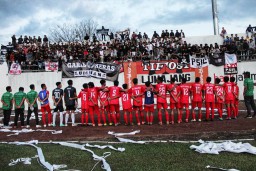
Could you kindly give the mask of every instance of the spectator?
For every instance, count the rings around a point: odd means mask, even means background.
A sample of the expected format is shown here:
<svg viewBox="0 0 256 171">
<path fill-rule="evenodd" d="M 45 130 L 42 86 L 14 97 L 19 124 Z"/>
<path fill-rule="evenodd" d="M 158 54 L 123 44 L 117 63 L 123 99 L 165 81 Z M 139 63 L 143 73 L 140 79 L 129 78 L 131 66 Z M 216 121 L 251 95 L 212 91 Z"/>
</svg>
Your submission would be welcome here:
<svg viewBox="0 0 256 171">
<path fill-rule="evenodd" d="M 224 38 L 227 34 L 227 32 L 223 26 L 222 28 L 222 32 L 221 30 L 220 36 L 222 36 Z"/>
<path fill-rule="evenodd" d="M 46 35 L 44 35 L 43 42 L 43 46 L 47 46 L 48 48 L 48 39 Z"/>
<path fill-rule="evenodd" d="M 250 23 L 246 30 L 246 32 L 247 36 L 251 38 L 253 31 L 253 27 L 251 27 Z"/>
<path fill-rule="evenodd" d="M 18 39 L 18 44 L 20 45 L 24 43 L 22 36 L 22 34 Z"/>
</svg>

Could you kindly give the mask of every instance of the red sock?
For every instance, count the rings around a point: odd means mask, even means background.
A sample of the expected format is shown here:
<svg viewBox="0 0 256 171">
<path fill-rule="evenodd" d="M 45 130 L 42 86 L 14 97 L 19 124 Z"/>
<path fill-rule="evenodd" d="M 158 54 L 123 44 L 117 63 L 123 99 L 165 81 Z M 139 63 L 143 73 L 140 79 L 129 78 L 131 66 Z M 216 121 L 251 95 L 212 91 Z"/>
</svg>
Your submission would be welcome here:
<svg viewBox="0 0 256 171">
<path fill-rule="evenodd" d="M 137 123 L 141 123 L 140 122 L 138 111 L 136 111 L 135 115 Z"/>
<path fill-rule="evenodd" d="M 165 116 L 166 118 L 166 122 L 169 122 L 169 114 L 166 110 Z"/>
<path fill-rule="evenodd" d="M 149 115 L 147 113 L 146 118 L 146 122 L 149 123 L 150 122 L 149 119 Z"/>
<path fill-rule="evenodd" d="M 51 124 L 52 122 L 52 116 L 51 112 L 48 112 L 48 123 Z"/>
<path fill-rule="evenodd" d="M 234 117 L 236 117 L 236 108 L 234 107 L 232 107 L 232 109 Z"/>
<path fill-rule="evenodd" d="M 158 112 L 158 121 L 161 122 L 162 122 L 162 116 L 161 112 Z"/>
<path fill-rule="evenodd" d="M 124 113 L 124 120 L 126 124 L 128 124 L 127 113 Z"/>
<path fill-rule="evenodd" d="M 238 117 L 238 106 L 236 106 L 235 109 L 236 113 L 236 117 Z"/>
<path fill-rule="evenodd" d="M 186 109 L 186 120 L 190 119 L 189 118 L 189 111 L 190 110 Z"/>
<path fill-rule="evenodd" d="M 144 112 L 140 111 L 141 122 L 145 123 L 143 122 L 145 122 L 144 116 Z"/>
<path fill-rule="evenodd" d="M 104 110 L 102 114 L 103 123 L 106 124 L 106 116 Z"/>
<path fill-rule="evenodd" d="M 201 119 L 202 119 L 202 113 L 199 113 L 199 114 L 198 118 Z"/>
<path fill-rule="evenodd" d="M 120 113 L 116 113 L 117 123 L 120 123 Z"/>
<path fill-rule="evenodd" d="M 230 107 L 227 107 L 227 110 L 228 118 L 232 117 L 231 116 L 231 114 Z"/>
<path fill-rule="evenodd" d="M 214 108 L 211 108 L 211 114 L 212 114 L 211 118 L 214 119 Z"/>
<path fill-rule="evenodd" d="M 110 114 L 112 115 L 112 119 L 114 122 L 114 124 L 117 124 L 116 115 L 114 114 Z"/>
<path fill-rule="evenodd" d="M 172 114 L 171 117 L 171 121 L 174 122 L 174 114 Z"/>
<path fill-rule="evenodd" d="M 178 122 L 180 122 L 181 118 L 181 114 L 179 112 L 178 114 Z"/>
<path fill-rule="evenodd" d="M 97 112 L 98 120 L 98 124 L 101 124 L 101 117 L 100 112 Z"/>
<path fill-rule="evenodd" d="M 111 115 L 112 114 L 108 113 L 108 122 L 111 123 L 112 123 Z"/>
<path fill-rule="evenodd" d="M 88 124 L 88 121 L 89 117 L 87 112 L 85 115 L 85 124 Z"/>
<path fill-rule="evenodd" d="M 93 125 L 95 124 L 94 119 L 94 114 L 92 112 L 90 115 L 91 121 Z"/>
<path fill-rule="evenodd" d="M 193 120 L 197 119 L 196 118 L 195 112 L 193 110 L 192 115 Z"/>
<path fill-rule="evenodd" d="M 84 115 L 82 112 L 81 119 L 81 123 L 84 124 L 84 118 L 85 120 Z"/>
<path fill-rule="evenodd" d="M 132 113 L 128 114 L 130 115 L 130 123 L 133 123 L 133 114 Z"/>
<path fill-rule="evenodd" d="M 209 115 L 210 113 L 209 108 L 206 108 L 206 119 L 208 120 L 209 119 Z"/>
<path fill-rule="evenodd" d="M 45 112 L 42 112 L 42 121 L 45 126 L 46 124 Z"/>
<path fill-rule="evenodd" d="M 154 117 L 152 113 L 150 116 L 150 123 L 153 123 Z"/>
</svg>

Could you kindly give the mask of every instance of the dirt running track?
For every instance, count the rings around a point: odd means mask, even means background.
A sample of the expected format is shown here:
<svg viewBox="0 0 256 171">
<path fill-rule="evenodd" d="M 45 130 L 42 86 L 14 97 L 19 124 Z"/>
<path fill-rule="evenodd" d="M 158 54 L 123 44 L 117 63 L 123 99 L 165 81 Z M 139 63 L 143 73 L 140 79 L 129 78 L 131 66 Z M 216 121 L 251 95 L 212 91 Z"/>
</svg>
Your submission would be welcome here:
<svg viewBox="0 0 256 171">
<path fill-rule="evenodd" d="M 237 120 L 228 120 L 218 121 L 217 116 L 214 121 L 203 122 L 185 123 L 184 122 L 180 124 L 176 123 L 173 125 L 168 125 L 164 124 L 161 126 L 156 123 L 152 125 L 130 126 L 121 125 L 117 126 L 106 126 L 102 127 L 82 126 L 71 127 L 71 125 L 67 127 L 48 127 L 45 129 L 57 130 L 61 130 L 64 132 L 61 134 L 56 134 L 54 135 L 49 132 L 40 132 L 22 133 L 18 135 L 11 136 L 7 136 L 9 133 L 0 132 L 0 141 L 27 141 L 31 140 L 50 141 L 50 140 L 55 141 L 59 140 L 60 141 L 117 141 L 112 135 L 108 135 L 108 131 L 121 132 L 129 132 L 137 130 L 141 131 L 140 133 L 133 136 L 126 136 L 134 140 L 196 140 L 200 139 L 207 140 L 216 140 L 239 139 L 256 139 L 256 117 L 250 119 L 246 119 L 243 117 L 247 114 L 244 112 L 240 112 Z M 31 122 L 32 126 L 31 129 L 35 129 L 35 123 L 33 119 Z M 78 114 L 75 121 L 80 121 Z M 154 120 L 157 121 L 157 117 L 155 112 Z"/>
</svg>

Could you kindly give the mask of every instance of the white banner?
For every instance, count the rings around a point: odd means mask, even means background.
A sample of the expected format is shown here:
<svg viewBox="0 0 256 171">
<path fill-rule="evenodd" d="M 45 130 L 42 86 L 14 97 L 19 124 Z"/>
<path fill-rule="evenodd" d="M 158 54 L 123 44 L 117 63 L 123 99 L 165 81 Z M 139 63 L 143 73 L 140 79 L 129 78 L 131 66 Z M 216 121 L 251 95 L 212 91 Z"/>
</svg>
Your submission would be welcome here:
<svg viewBox="0 0 256 171">
<path fill-rule="evenodd" d="M 21 66 L 17 63 L 12 63 L 11 68 L 10 66 L 9 74 L 14 75 L 20 75 L 21 73 Z"/>
<path fill-rule="evenodd" d="M 236 54 L 229 54 L 225 53 L 225 58 L 224 73 L 225 75 L 236 74 L 238 73 L 237 62 L 237 58 Z"/>
<path fill-rule="evenodd" d="M 45 62 L 45 71 L 58 71 L 58 62 Z"/>
<path fill-rule="evenodd" d="M 203 57 L 190 56 L 190 67 L 193 68 L 200 68 L 204 67 L 209 66 L 209 61 L 207 56 Z"/>
</svg>

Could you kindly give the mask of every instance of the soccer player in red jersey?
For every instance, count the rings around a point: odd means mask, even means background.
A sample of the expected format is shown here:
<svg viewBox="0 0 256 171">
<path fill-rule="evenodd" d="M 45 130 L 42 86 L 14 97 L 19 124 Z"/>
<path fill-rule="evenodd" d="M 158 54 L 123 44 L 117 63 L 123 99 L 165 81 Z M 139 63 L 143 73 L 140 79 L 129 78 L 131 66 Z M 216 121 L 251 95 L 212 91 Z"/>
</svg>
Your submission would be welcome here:
<svg viewBox="0 0 256 171">
<path fill-rule="evenodd" d="M 233 85 L 230 81 L 229 83 L 229 77 L 227 76 L 224 77 L 224 82 L 223 86 L 225 94 L 225 102 L 227 110 L 227 118 L 225 119 L 229 120 L 231 119 L 231 115 L 232 111 L 235 111 L 234 106 L 234 98 L 233 91 L 234 93 Z"/>
<path fill-rule="evenodd" d="M 205 100 L 206 114 L 206 121 L 210 120 L 209 119 L 210 113 L 209 108 L 211 108 L 211 119 L 213 122 L 214 118 L 214 117 L 215 97 L 214 91 L 215 85 L 209 82 L 211 82 L 211 77 L 207 77 L 206 80 L 207 84 L 206 82 L 203 86 L 203 100 Z"/>
<path fill-rule="evenodd" d="M 190 121 L 195 122 L 196 120 L 195 108 L 198 107 L 198 120 L 201 120 L 202 118 L 202 110 L 201 112 L 202 104 L 202 90 L 203 86 L 200 83 L 200 77 L 196 77 L 195 79 L 195 83 L 193 85 L 192 83 L 191 90 L 191 94 L 192 110 L 191 108 L 192 114 L 192 118 L 194 118 Z"/>
<path fill-rule="evenodd" d="M 89 104 L 88 102 L 89 108 L 89 114 L 92 122 L 92 126 L 95 126 L 94 118 L 94 114 L 97 114 L 98 118 L 98 126 L 102 126 L 101 122 L 101 118 L 99 110 L 98 101 L 98 94 L 100 89 L 97 87 L 95 87 L 93 82 L 89 82 L 88 85 L 89 86 L 88 90 L 88 94 Z"/>
<path fill-rule="evenodd" d="M 127 91 L 128 87 L 128 85 L 127 84 L 123 84 L 122 86 L 124 91 L 121 94 L 122 104 L 123 108 L 124 116 L 125 125 L 128 125 L 128 116 L 129 118 L 130 122 L 129 120 L 130 125 L 133 125 L 132 107 L 131 98 L 131 93 L 130 93 Z"/>
<path fill-rule="evenodd" d="M 132 94 L 133 104 L 133 108 L 135 111 L 135 115 L 137 123 L 137 125 L 143 124 L 145 123 L 144 118 L 144 114 L 142 110 L 143 110 L 142 105 L 143 104 L 142 99 L 143 96 L 145 91 L 145 87 L 143 86 L 138 85 L 138 79 L 136 78 L 134 78 L 133 81 L 134 86 L 129 89 L 128 92 Z M 139 113 L 141 118 L 141 122 L 140 124 Z"/>
<path fill-rule="evenodd" d="M 99 96 L 100 108 L 100 112 L 102 115 L 102 117 L 104 125 L 105 126 L 107 125 L 106 120 L 106 112 L 108 116 L 109 123 L 112 123 L 112 121 L 110 117 L 111 117 L 110 114 L 110 109 L 108 100 L 109 94 L 107 91 L 104 91 L 105 87 L 107 89 L 106 85 L 106 81 L 104 80 L 101 80 L 100 82 L 102 91 L 101 89 L 99 92 Z"/>
<path fill-rule="evenodd" d="M 239 99 L 239 88 L 235 81 L 235 77 L 231 77 L 230 80 L 230 81 L 233 85 L 233 89 L 234 101 L 234 116 L 235 114 L 234 118 L 237 119 L 238 115 L 238 111 Z"/>
<path fill-rule="evenodd" d="M 109 92 L 109 96 L 108 101 L 109 99 L 110 109 L 111 115 L 115 125 L 116 127 L 119 123 L 120 125 L 120 110 L 119 99 L 121 96 L 121 89 L 122 91 L 121 87 L 118 87 L 119 83 L 116 79 L 114 82 L 114 86 L 112 86 L 108 88 Z"/>
<path fill-rule="evenodd" d="M 161 110 L 163 107 L 165 114 L 166 120 L 166 124 L 169 124 L 169 114 L 167 110 L 167 99 L 166 95 L 167 91 L 167 85 L 162 83 L 163 82 L 163 78 L 162 77 L 158 77 L 157 82 L 158 83 L 155 87 L 155 89 L 157 96 L 157 103 L 158 115 L 159 125 L 162 125 L 162 114 Z"/>
<path fill-rule="evenodd" d="M 180 86 L 179 85 L 180 89 L 180 98 L 181 108 L 181 112 L 180 110 L 181 118 L 180 118 L 182 121 L 182 111 L 183 107 L 185 107 L 186 113 L 186 118 L 185 122 L 188 123 L 189 117 L 189 105 L 190 89 L 190 85 L 186 83 L 186 78 L 182 78 L 182 82 Z"/>
<path fill-rule="evenodd" d="M 79 93 L 77 97 L 77 98 L 81 98 L 81 122 L 83 126 L 84 124 L 87 125 L 88 123 L 88 113 L 89 109 L 88 102 L 89 101 L 88 98 L 88 84 L 84 83 L 83 86 L 83 88 Z"/>
<path fill-rule="evenodd" d="M 223 120 L 222 116 L 223 112 L 224 94 L 224 90 L 222 85 L 220 85 L 220 81 L 222 81 L 218 78 L 216 78 L 215 81 L 215 90 L 214 88 L 215 94 L 215 99 L 216 97 L 215 103 L 217 110 L 218 108 L 219 120 L 223 121 L 221 120 Z"/>
<path fill-rule="evenodd" d="M 154 90 L 150 82 L 149 81 L 145 83 L 146 87 L 144 95 L 144 109 L 146 113 L 146 120 L 148 125 L 152 125 L 153 124 L 153 120 L 154 104 Z"/>
<path fill-rule="evenodd" d="M 180 124 L 180 107 L 181 109 L 180 104 L 180 88 L 179 86 L 175 84 L 175 78 L 171 78 L 171 84 L 169 84 L 167 88 L 170 93 L 170 102 L 171 118 L 171 124 L 174 124 L 174 110 L 176 107 L 178 117 L 178 121 Z"/>
</svg>

